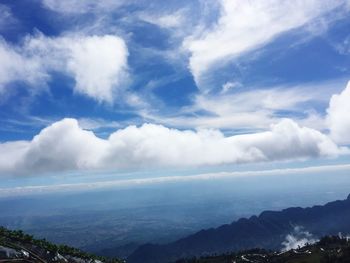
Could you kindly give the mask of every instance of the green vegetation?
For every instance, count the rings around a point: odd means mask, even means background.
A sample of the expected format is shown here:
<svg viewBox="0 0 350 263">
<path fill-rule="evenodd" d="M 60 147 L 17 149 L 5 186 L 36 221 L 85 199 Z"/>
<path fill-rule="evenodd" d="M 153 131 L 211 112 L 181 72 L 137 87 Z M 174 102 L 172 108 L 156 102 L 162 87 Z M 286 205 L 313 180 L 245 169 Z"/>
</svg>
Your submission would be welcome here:
<svg viewBox="0 0 350 263">
<path fill-rule="evenodd" d="M 0 245 L 15 248 L 21 248 L 23 247 L 29 250 L 28 247 L 33 245 L 38 248 L 42 250 L 48 251 L 55 254 L 58 253 L 62 255 L 67 255 L 83 259 L 99 260 L 103 262 L 110 263 L 121 263 L 125 261 L 117 259 L 112 259 L 100 256 L 97 256 L 93 254 L 87 253 L 76 248 L 70 247 L 66 245 L 60 245 L 54 244 L 50 242 L 45 239 L 35 239 L 32 235 L 26 234 L 20 230 L 9 230 L 3 227 L 0 227 Z"/>
</svg>

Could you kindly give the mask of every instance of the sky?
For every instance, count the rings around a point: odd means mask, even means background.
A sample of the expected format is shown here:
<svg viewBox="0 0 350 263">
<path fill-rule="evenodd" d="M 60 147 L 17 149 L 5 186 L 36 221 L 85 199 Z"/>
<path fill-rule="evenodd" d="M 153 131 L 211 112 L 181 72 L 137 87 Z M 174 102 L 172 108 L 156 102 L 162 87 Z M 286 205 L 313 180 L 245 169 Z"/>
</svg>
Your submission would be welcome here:
<svg viewBox="0 0 350 263">
<path fill-rule="evenodd" d="M 291 169 L 320 169 L 331 166 L 334 172 L 350 168 L 350 83 L 350 1 L 340 0 L 247 1 L 223 0 L 160 1 L 126 0 L 81 1 L 75 0 L 0 0 L 0 165 L 1 191 L 19 192 L 23 187 L 47 187 L 77 184 L 77 188 L 87 187 L 85 178 L 93 178 L 96 188 L 106 184 L 105 175 L 112 184 L 126 177 L 129 183 L 138 183 L 148 176 L 150 183 L 155 180 L 187 180 L 210 173 L 219 177 L 224 173 L 259 171 L 281 171 Z"/>
</svg>

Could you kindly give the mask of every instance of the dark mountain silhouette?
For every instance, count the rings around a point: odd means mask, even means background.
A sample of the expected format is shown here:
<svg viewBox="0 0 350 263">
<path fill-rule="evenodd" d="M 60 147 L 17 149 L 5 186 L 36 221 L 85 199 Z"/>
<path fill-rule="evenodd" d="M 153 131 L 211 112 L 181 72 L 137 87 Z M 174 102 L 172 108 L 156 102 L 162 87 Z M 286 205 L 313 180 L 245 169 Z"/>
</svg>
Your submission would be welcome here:
<svg viewBox="0 0 350 263">
<path fill-rule="evenodd" d="M 147 244 L 140 247 L 128 257 L 128 263 L 163 263 L 175 261 L 180 258 L 213 254 L 214 253 L 223 253 L 242 250 L 256 247 L 277 250 L 281 248 L 286 236 L 294 230 L 296 226 L 301 227 L 311 233 L 313 236 L 318 238 L 327 235 L 342 233 L 350 233 L 350 194 L 346 200 L 330 202 L 322 206 L 316 206 L 309 208 L 299 208 L 301 207 L 290 208 L 280 211 L 267 211 L 263 212 L 258 216 L 253 216 L 248 219 L 244 218 L 227 225 L 224 225 L 214 229 L 202 230 L 194 234 L 171 243 L 162 245 L 152 244 Z"/>
</svg>

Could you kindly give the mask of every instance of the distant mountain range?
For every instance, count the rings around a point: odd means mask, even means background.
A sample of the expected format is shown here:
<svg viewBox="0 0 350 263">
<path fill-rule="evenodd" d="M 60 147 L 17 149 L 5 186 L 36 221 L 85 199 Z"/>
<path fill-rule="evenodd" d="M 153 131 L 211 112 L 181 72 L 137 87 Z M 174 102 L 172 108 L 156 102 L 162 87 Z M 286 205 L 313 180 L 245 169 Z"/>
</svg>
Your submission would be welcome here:
<svg viewBox="0 0 350 263">
<path fill-rule="evenodd" d="M 309 208 L 299 208 L 301 207 L 289 208 L 278 212 L 272 211 L 267 211 L 263 212 L 258 216 L 253 216 L 249 218 L 243 218 L 230 224 L 213 229 L 202 230 L 194 234 L 171 243 L 161 245 L 153 244 L 145 244 L 134 251 L 127 259 L 127 263 L 164 263 L 176 261 L 180 258 L 187 258 L 195 256 L 208 255 L 215 253 L 219 254 L 253 248 L 262 248 L 266 249 L 279 250 L 286 245 L 288 235 L 293 240 L 293 234 L 296 230 L 304 232 L 304 238 L 316 239 L 326 235 L 332 235 L 340 233 L 350 233 L 350 194 L 346 200 L 330 202 L 322 206 L 316 206 Z"/>
</svg>

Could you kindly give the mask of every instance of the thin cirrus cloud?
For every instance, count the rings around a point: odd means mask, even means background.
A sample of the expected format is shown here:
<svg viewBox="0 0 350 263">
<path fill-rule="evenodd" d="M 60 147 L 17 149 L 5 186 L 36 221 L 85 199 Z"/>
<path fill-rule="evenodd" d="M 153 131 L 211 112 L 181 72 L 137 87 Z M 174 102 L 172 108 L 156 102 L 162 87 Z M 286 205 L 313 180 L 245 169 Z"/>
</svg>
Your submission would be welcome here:
<svg viewBox="0 0 350 263">
<path fill-rule="evenodd" d="M 315 0 L 305 1 L 301 0 L 289 1 L 270 0 L 266 1 L 243 1 L 221 0 L 221 12 L 216 24 L 211 27 L 204 27 L 198 26 L 199 29 L 193 34 L 184 39 L 183 46 L 190 54 L 189 63 L 189 67 L 198 85 L 202 75 L 217 64 L 221 64 L 240 55 L 260 47 L 271 41 L 281 34 L 288 31 L 304 26 L 338 8 L 340 13 L 348 7 L 345 0 L 329 1 L 319 1 Z M 333 15 L 331 19 L 336 19 L 337 15 Z M 325 18 L 321 22 L 326 23 Z"/>
<path fill-rule="evenodd" d="M 260 176 L 264 177 L 269 176 L 301 175 L 317 173 L 317 174 L 324 173 L 333 173 L 346 172 L 350 170 L 350 165 L 346 164 L 341 165 L 330 165 L 314 166 L 298 168 L 291 168 L 267 170 L 232 172 L 222 172 L 198 174 L 170 176 L 154 177 L 130 179 L 122 179 L 102 181 L 83 183 L 70 183 L 50 185 L 22 186 L 11 188 L 0 188 L 0 197 L 17 196 L 23 195 L 40 194 L 59 192 L 80 191 L 84 191 L 102 189 L 106 189 L 122 187 L 130 187 L 142 185 L 158 184 L 195 181 L 214 180 L 229 178 Z"/>
<path fill-rule="evenodd" d="M 183 9 L 179 9 L 174 12 L 170 13 L 162 14 L 156 14 L 158 15 L 142 12 L 138 14 L 138 18 L 142 21 L 152 24 L 156 25 L 162 28 L 174 29 L 178 28 L 183 27 L 184 24 L 186 20 L 186 12 L 189 10 Z"/>
<path fill-rule="evenodd" d="M 54 0 L 42 0 L 43 6 L 53 11 L 69 15 L 74 14 L 81 14 L 93 11 L 106 11 L 117 8 L 126 1 L 120 0 L 105 0 L 101 1 L 89 0 L 80 1 L 82 0 L 62 0 L 58 1 Z"/>
<path fill-rule="evenodd" d="M 270 130 L 263 132 L 243 135 L 225 136 L 218 130 L 198 130 L 200 131 L 170 129 L 161 125 L 145 124 L 140 127 L 130 126 L 112 133 L 107 139 L 97 138 L 93 132 L 85 130 L 79 127 L 77 120 L 73 119 L 64 119 L 51 125 L 44 129 L 30 141 L 22 141 L 8 142 L 0 144 L 0 174 L 5 175 L 50 173 L 63 171 L 105 169 L 135 169 L 145 167 L 183 167 L 243 163 L 301 159 L 337 156 L 346 152 L 346 149 L 339 147 L 326 136 L 318 131 L 305 127 L 301 127 L 291 120 L 287 119 L 271 126 Z"/>
<path fill-rule="evenodd" d="M 194 97 L 191 106 L 186 106 L 176 115 L 158 115 L 151 112 L 144 112 L 143 117 L 148 120 L 174 127 L 189 128 L 210 128 L 230 130 L 234 129 L 241 131 L 250 132 L 264 129 L 268 129 L 271 123 L 276 123 L 280 120 L 292 116 L 293 120 L 304 126 L 319 130 L 326 130 L 328 126 L 322 113 L 318 113 L 313 105 L 321 105 L 326 109 L 329 103 L 329 98 L 334 94 L 339 92 L 344 85 L 345 80 L 341 79 L 335 81 L 317 82 L 300 85 L 282 85 L 271 87 L 255 87 L 245 88 L 238 86 L 232 89 L 227 90 L 218 94 L 206 94 L 200 93 Z"/>
<path fill-rule="evenodd" d="M 74 91 L 92 98 L 100 102 L 105 102 L 112 103 L 116 95 L 120 89 L 124 89 L 125 83 L 128 77 L 128 50 L 124 40 L 117 36 L 112 35 L 96 36 L 86 36 L 70 35 L 53 38 L 38 33 L 34 36 L 28 36 L 20 46 L 13 46 L 8 44 L 2 39 L 0 43 L 0 58 L 3 62 L 0 66 L 0 91 L 5 92 L 9 83 L 21 81 L 27 84 L 34 90 L 46 87 L 52 72 L 61 72 L 70 76 L 75 80 Z"/>
<path fill-rule="evenodd" d="M 14 17 L 10 8 L 5 5 L 1 4 L 0 5 L 0 30 L 7 29 L 8 29 L 14 26 L 18 23 L 18 20 Z"/>
</svg>

